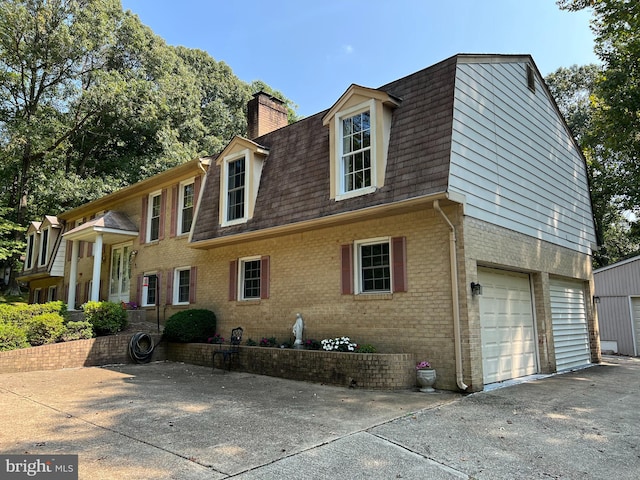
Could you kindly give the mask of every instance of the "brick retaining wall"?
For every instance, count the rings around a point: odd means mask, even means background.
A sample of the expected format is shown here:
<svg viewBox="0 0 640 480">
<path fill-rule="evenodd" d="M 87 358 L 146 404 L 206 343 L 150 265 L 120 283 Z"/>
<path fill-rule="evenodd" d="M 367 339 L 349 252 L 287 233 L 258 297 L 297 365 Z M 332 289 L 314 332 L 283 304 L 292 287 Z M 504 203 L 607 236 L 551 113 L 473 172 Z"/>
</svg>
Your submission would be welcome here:
<svg viewBox="0 0 640 480">
<path fill-rule="evenodd" d="M 263 375 L 349 387 L 354 380 L 359 388 L 377 389 L 407 389 L 416 386 L 415 359 L 414 354 L 381 354 L 347 353 L 306 350 L 253 347 L 241 346 L 240 350 L 239 361 L 233 365 L 233 369 Z M 208 344 L 185 344 L 169 343 L 167 349 L 167 360 L 206 366 L 211 366 L 212 349 L 221 347 Z M 216 356 L 216 366 L 220 368 L 221 356 Z"/>
<path fill-rule="evenodd" d="M 121 334 L 90 339 L 65 342 L 9 351 L 0 352 L 0 373 L 9 373 L 95 366 L 111 364 L 134 363 L 128 356 L 128 346 L 131 336 Z M 166 359 L 166 345 L 160 342 L 161 334 L 151 334 L 156 346 L 151 361 Z"/>
</svg>

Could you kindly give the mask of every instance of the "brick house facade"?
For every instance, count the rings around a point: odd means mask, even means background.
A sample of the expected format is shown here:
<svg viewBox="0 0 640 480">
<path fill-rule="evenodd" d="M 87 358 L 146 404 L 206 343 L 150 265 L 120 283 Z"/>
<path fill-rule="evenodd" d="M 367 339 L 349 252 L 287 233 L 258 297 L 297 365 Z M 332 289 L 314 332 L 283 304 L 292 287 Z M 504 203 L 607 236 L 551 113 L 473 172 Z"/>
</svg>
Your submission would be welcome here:
<svg viewBox="0 0 640 480">
<path fill-rule="evenodd" d="M 130 283 L 120 295 L 143 306 L 149 319 L 165 319 L 180 308 L 209 308 L 216 313 L 221 334 L 243 325 L 246 338 L 276 337 L 289 340 L 297 312 L 305 318 L 305 338 L 351 337 L 354 342 L 374 344 L 381 353 L 411 353 L 416 360 L 429 360 L 438 371 L 438 388 L 480 391 L 487 384 L 534 373 L 555 371 L 599 361 L 598 328 L 592 304 L 591 249 L 595 240 L 585 162 L 530 56 L 459 55 L 377 89 L 352 85 L 330 109 L 286 126 L 286 110 L 273 98 L 258 94 L 249 108 L 251 138 L 235 137 L 220 154 L 184 165 L 57 217 L 68 224 L 64 237 L 68 243 L 93 242 L 100 229 L 77 221 L 112 210 L 125 215 L 137 229 L 103 232 L 99 299 L 112 297 L 113 272 L 123 268 L 123 257 L 114 261 L 114 248 L 127 258 Z M 181 212 L 181 185 L 194 181 L 193 218 L 188 234 L 174 235 L 185 214 Z M 95 264 L 87 259 L 76 263 L 75 278 L 95 278 Z M 65 285 L 71 285 L 72 260 L 65 264 Z"/>
</svg>

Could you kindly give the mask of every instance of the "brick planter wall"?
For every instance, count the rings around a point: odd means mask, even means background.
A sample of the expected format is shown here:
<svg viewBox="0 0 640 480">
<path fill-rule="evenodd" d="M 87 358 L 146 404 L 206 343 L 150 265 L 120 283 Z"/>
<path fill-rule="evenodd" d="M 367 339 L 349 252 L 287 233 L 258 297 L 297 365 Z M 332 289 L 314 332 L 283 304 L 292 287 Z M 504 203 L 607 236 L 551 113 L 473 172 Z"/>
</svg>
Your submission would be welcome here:
<svg viewBox="0 0 640 480">
<path fill-rule="evenodd" d="M 240 350 L 239 361 L 233 365 L 233 369 L 263 375 L 342 386 L 350 386 L 353 380 L 359 388 L 378 389 L 406 389 L 416 387 L 415 358 L 413 354 L 365 354 L 289 349 L 251 347 L 241 346 Z M 206 366 L 211 366 L 212 349 L 221 347 L 208 344 L 186 344 L 170 343 L 167 347 L 167 360 Z M 221 356 L 217 356 L 216 366 L 220 368 Z"/>
<path fill-rule="evenodd" d="M 115 335 L 83 340 L 79 340 L 46 345 L 36 347 L 0 352 L 0 373 L 9 373 L 68 368 L 73 368 L 123 363 L 135 363 L 128 356 L 128 346 L 131 335 Z M 160 343 L 161 334 L 151 334 L 155 347 L 151 361 L 166 359 L 166 343 Z"/>
</svg>

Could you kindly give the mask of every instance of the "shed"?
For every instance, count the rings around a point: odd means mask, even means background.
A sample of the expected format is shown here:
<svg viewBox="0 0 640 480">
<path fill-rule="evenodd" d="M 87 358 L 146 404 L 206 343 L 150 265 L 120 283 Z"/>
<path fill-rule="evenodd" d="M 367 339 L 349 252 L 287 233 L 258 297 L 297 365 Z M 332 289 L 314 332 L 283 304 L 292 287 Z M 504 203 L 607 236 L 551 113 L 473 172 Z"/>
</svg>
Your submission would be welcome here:
<svg viewBox="0 0 640 480">
<path fill-rule="evenodd" d="M 600 327 L 601 347 L 603 351 L 612 351 L 623 355 L 638 356 L 640 349 L 640 255 L 599 269 L 594 271 L 595 293 L 595 298 Z"/>
</svg>

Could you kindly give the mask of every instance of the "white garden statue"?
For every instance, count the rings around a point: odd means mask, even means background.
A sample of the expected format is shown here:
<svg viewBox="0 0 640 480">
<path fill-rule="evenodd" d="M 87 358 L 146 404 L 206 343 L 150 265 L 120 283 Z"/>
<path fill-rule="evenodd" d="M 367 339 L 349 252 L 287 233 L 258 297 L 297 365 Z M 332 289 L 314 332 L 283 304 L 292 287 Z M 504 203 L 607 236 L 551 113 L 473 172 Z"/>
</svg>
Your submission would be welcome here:
<svg viewBox="0 0 640 480">
<path fill-rule="evenodd" d="M 294 348 L 301 348 L 303 343 L 303 336 L 304 324 L 303 319 L 300 313 L 297 313 L 296 316 L 297 316 L 296 321 L 293 327 L 292 333 L 294 334 L 295 338 L 294 344 Z"/>
</svg>

